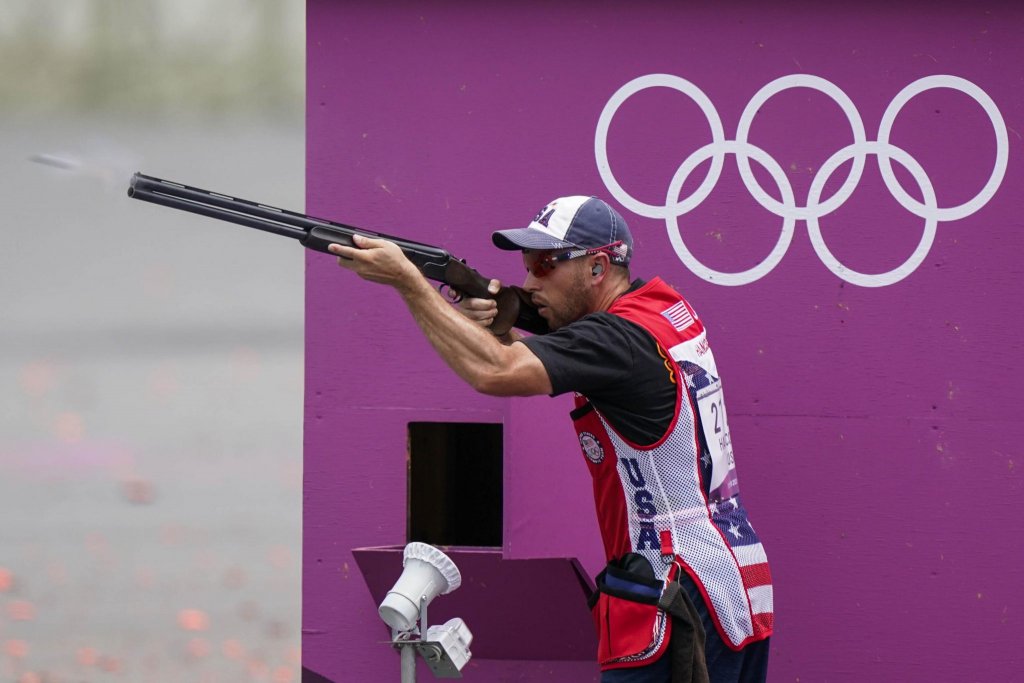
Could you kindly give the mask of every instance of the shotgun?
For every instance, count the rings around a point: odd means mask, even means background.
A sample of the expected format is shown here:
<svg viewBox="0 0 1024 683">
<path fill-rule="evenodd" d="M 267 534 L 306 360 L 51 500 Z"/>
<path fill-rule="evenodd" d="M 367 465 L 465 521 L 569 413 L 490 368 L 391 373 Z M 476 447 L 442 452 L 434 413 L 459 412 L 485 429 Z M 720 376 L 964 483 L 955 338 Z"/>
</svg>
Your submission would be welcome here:
<svg viewBox="0 0 1024 683">
<path fill-rule="evenodd" d="M 454 290 L 461 296 L 496 299 L 498 306 L 497 316 L 489 328 L 494 334 L 501 335 L 516 327 L 531 333 L 542 334 L 549 331 L 547 323 L 539 314 L 528 293 L 516 286 L 503 286 L 496 295 L 487 290 L 490 280 L 442 248 L 274 207 L 142 174 L 134 173 L 128 191 L 128 197 L 190 212 L 295 239 L 306 248 L 326 253 L 330 244 L 354 246 L 352 235 L 359 234 L 396 243 L 424 276 Z"/>
</svg>

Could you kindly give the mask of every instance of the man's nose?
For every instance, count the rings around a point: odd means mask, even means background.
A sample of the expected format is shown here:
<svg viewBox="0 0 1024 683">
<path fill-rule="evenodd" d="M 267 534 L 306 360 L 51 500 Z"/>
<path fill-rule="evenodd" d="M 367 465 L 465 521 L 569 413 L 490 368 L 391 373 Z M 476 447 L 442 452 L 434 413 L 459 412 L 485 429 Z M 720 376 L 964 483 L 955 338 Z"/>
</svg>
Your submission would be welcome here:
<svg viewBox="0 0 1024 683">
<path fill-rule="evenodd" d="M 533 275 L 534 274 L 528 269 L 522 287 L 526 291 L 531 293 L 540 290 L 540 279 Z"/>
</svg>

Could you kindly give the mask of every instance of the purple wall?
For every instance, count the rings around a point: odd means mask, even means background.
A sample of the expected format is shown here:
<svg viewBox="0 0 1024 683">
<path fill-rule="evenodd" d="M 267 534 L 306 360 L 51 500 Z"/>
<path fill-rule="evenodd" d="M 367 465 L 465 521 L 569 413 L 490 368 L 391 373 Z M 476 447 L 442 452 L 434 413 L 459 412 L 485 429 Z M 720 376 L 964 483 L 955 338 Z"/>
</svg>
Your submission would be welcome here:
<svg viewBox="0 0 1024 683">
<path fill-rule="evenodd" d="M 308 1 L 308 212 L 445 245 L 483 273 L 519 282 L 519 260 L 490 246 L 491 229 L 522 226 L 546 201 L 563 194 L 596 193 L 618 204 L 637 238 L 636 275 L 661 275 L 687 296 L 706 322 L 728 389 L 731 425 L 744 496 L 773 565 L 777 609 L 771 680 L 1008 680 L 1020 666 L 1024 624 L 1021 423 L 1016 391 L 1022 384 L 1020 329 L 1023 237 L 1024 9 L 1013 3 L 874 3 L 841 10 L 823 3 L 738 3 L 694 8 L 678 3 L 508 3 L 450 2 L 366 3 Z M 591 573 L 602 563 L 587 476 L 560 399 L 502 400 L 476 396 L 436 359 L 395 295 L 339 271 L 331 257 L 308 255 L 303 654 L 306 668 L 334 681 L 398 679 L 398 659 L 380 643 L 386 636 L 351 549 L 405 543 L 406 424 L 416 420 L 505 422 L 505 558 L 577 557 Z M 466 680 L 596 681 L 596 666 L 583 662 L 496 661 L 473 659 Z M 901 92 L 921 78 L 935 77 L 921 93 Z M 880 173 L 878 158 L 892 158 L 893 180 Z M 757 97 L 769 83 L 790 88 Z"/>
</svg>

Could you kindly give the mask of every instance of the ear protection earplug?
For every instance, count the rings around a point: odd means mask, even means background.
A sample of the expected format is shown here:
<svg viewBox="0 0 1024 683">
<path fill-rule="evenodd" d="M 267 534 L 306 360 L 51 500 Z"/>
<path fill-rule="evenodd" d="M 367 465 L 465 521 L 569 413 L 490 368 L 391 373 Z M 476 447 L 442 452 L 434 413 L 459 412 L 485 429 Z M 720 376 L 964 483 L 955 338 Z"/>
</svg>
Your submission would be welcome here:
<svg viewBox="0 0 1024 683">
<path fill-rule="evenodd" d="M 596 276 L 602 273 L 603 271 L 603 266 L 599 265 L 595 265 L 592 269 L 592 275 Z"/>
</svg>

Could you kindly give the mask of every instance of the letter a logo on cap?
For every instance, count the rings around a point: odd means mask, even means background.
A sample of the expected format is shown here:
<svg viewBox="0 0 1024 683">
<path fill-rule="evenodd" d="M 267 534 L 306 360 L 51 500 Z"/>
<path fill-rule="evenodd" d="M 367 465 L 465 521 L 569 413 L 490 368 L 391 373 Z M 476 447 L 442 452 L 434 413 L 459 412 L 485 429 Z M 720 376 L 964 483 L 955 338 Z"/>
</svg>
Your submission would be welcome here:
<svg viewBox="0 0 1024 683">
<path fill-rule="evenodd" d="M 550 205 L 539 213 L 534 222 L 544 226 L 545 227 L 549 227 L 549 222 L 551 218 L 555 213 L 555 209 L 553 205 Z"/>
</svg>

